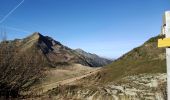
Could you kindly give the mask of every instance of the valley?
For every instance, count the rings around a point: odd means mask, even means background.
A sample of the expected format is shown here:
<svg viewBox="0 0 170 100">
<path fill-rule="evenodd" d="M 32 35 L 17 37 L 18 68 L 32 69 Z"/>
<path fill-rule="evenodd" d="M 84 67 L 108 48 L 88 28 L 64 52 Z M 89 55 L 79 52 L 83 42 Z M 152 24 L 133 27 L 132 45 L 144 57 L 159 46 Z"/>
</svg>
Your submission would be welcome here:
<svg viewBox="0 0 170 100">
<path fill-rule="evenodd" d="M 32 93 L 33 91 L 33 93 L 41 95 L 42 94 L 59 86 L 66 85 L 74 83 L 74 82 L 89 76 L 94 74 L 98 72 L 101 69 L 99 68 L 92 68 L 87 66 L 83 66 L 79 64 L 75 64 L 70 66 L 64 66 L 68 68 L 60 69 L 52 69 L 47 72 L 44 73 L 47 73 L 47 76 L 40 82 L 41 83 L 34 86 L 29 90 L 31 90 L 30 93 Z M 24 93 L 23 93 L 24 95 L 26 94 Z M 64 67 L 63 65 L 62 67 Z"/>
<path fill-rule="evenodd" d="M 81 100 L 142 100 L 140 99 L 149 100 L 165 100 L 167 95 L 166 88 L 166 76 L 165 53 L 165 49 L 159 48 L 156 47 L 159 36 L 154 37 L 150 39 L 140 46 L 132 50 L 125 54 L 121 57 L 113 61 L 98 56 L 94 54 L 88 53 L 80 49 L 73 50 L 48 36 L 44 36 L 37 32 L 23 39 L 19 39 L 12 41 L 5 41 L 0 44 L 1 48 L 1 53 L 6 52 L 6 50 L 9 50 L 9 57 L 5 54 L 0 57 L 7 59 L 0 65 L 2 73 L 0 87 L 1 85 L 1 97 L 10 98 L 16 98 L 26 100 Z M 13 90 L 15 94 L 11 94 L 11 90 Z M 10 63 L 6 61 L 9 59 Z M 10 78 L 13 76 L 13 79 Z M 5 49 L 10 48 L 12 49 Z"/>
<path fill-rule="evenodd" d="M 0 0 L 0 100 L 170 100 L 170 28 L 170 11 L 169 0 Z"/>
</svg>

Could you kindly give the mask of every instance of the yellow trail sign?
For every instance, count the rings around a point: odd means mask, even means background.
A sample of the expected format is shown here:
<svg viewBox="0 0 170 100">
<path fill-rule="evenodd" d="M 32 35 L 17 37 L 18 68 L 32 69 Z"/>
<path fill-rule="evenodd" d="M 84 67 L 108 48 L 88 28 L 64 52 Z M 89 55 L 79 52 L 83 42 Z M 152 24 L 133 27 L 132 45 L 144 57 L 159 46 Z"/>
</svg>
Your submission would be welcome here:
<svg viewBox="0 0 170 100">
<path fill-rule="evenodd" d="M 162 39 L 158 39 L 158 47 L 170 47 L 170 38 L 164 38 Z"/>
</svg>

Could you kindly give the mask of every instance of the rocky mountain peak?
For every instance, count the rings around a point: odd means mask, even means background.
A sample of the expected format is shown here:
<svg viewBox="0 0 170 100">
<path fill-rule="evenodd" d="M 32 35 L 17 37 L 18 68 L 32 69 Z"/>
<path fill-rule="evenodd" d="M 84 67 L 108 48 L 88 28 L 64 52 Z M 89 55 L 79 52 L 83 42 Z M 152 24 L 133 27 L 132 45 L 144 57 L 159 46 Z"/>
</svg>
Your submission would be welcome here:
<svg viewBox="0 0 170 100">
<path fill-rule="evenodd" d="M 34 32 L 33 34 L 29 36 L 24 39 L 23 40 L 28 43 L 36 43 L 40 45 L 41 44 L 45 44 L 49 47 L 57 45 L 63 45 L 61 43 L 48 36 L 45 36 L 38 32 Z"/>
<path fill-rule="evenodd" d="M 32 40 L 39 39 L 42 35 L 38 32 L 34 32 L 33 34 L 28 37 L 28 38 Z"/>
</svg>

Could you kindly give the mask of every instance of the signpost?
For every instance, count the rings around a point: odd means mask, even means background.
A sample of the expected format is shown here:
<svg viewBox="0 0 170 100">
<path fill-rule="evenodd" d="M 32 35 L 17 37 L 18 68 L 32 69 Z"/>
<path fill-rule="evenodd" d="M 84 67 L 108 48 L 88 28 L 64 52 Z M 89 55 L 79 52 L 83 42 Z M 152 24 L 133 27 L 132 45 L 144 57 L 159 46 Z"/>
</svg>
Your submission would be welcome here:
<svg viewBox="0 0 170 100">
<path fill-rule="evenodd" d="M 160 39 L 158 39 L 158 47 L 165 47 L 166 49 L 166 56 L 167 70 L 167 93 L 170 94 L 170 11 L 166 11 L 163 17 L 163 21 L 162 30 L 161 34 L 166 36 L 164 37 L 166 38 Z M 167 100 L 170 100 L 170 96 L 168 95 L 167 94 L 168 98 Z"/>
</svg>

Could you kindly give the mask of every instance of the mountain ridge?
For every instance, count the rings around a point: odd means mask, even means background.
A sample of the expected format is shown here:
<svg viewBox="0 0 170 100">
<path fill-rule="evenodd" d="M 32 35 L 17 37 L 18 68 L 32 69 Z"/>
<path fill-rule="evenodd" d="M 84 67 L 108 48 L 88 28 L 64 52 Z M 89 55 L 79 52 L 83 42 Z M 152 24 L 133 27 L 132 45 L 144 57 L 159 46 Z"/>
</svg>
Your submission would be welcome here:
<svg viewBox="0 0 170 100">
<path fill-rule="evenodd" d="M 44 36 L 40 33 L 38 32 L 34 32 L 33 34 L 23 39 L 16 39 L 12 41 L 5 41 L 16 46 L 17 47 L 19 51 L 17 52 L 25 51 L 32 48 L 37 48 L 35 49 L 42 53 L 42 54 L 45 58 L 46 56 L 47 62 L 51 63 L 52 66 L 54 66 L 58 63 L 77 63 L 88 66 L 93 67 L 101 67 L 106 65 L 112 62 L 112 61 L 98 56 L 95 54 L 88 53 L 84 51 L 83 52 L 85 53 L 81 53 L 76 50 L 74 50 L 66 46 L 65 46 L 59 42 L 48 36 Z M 98 61 L 98 62 L 94 59 L 91 58 L 94 57 L 101 60 Z M 88 56 L 86 55 L 84 54 L 88 54 Z M 103 61 L 103 62 L 100 61 L 104 60 Z"/>
<path fill-rule="evenodd" d="M 80 49 L 75 49 L 75 51 L 82 55 L 86 58 L 89 63 L 96 63 L 97 64 L 98 62 L 98 66 L 100 66 L 107 65 L 107 64 L 112 62 L 112 60 L 109 60 L 105 58 L 103 58 L 95 54 L 90 53 L 86 52 L 83 50 L 79 48 Z"/>
<path fill-rule="evenodd" d="M 165 49 L 163 48 L 157 48 L 158 40 L 160 37 L 161 36 L 156 36 L 149 39 L 140 46 L 137 47 L 126 53 L 119 58 L 115 60 L 110 64 L 103 68 L 95 77 L 99 79 L 95 79 L 98 80 L 102 82 L 109 82 L 118 80 L 121 78 L 126 76 L 147 73 L 166 73 L 166 64 Z M 93 80 L 96 78 L 92 77 L 91 76 L 91 80 Z"/>
</svg>

